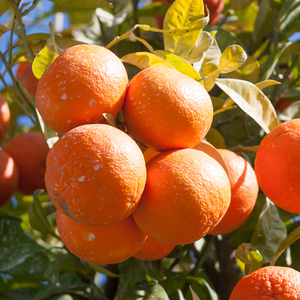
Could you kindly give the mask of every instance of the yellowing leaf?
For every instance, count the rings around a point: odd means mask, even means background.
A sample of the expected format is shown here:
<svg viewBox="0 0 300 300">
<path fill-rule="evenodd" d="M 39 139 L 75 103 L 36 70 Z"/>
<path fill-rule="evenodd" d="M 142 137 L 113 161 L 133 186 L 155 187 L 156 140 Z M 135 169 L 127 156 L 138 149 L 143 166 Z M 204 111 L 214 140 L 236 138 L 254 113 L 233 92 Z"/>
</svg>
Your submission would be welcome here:
<svg viewBox="0 0 300 300">
<path fill-rule="evenodd" d="M 37 79 L 40 79 L 43 74 L 49 65 L 56 59 L 58 55 L 54 52 L 48 44 L 39 52 L 39 53 L 35 58 L 32 65 L 32 69 L 34 74 Z"/>
<path fill-rule="evenodd" d="M 209 22 L 208 17 L 205 17 L 203 1 L 201 0 L 176 0 L 170 7 L 167 12 L 165 16 L 163 27 L 164 30 L 170 30 L 178 28 L 182 29 L 186 28 L 187 30 L 185 34 L 180 36 L 170 35 L 164 32 L 164 46 L 165 50 L 176 54 L 184 58 L 185 58 L 192 48 L 196 42 L 200 35 L 202 28 Z"/>
<path fill-rule="evenodd" d="M 6 32 L 10 30 L 5 26 L 1 24 L 0 25 L 0 37 Z"/>
<path fill-rule="evenodd" d="M 238 68 L 245 62 L 247 58 L 247 54 L 246 53 L 241 46 L 235 45 L 229 45 L 224 51 L 221 56 L 218 68 L 221 74 L 222 73 L 228 73 L 233 71 Z"/>
<path fill-rule="evenodd" d="M 163 66 L 172 68 L 172 66 L 167 62 L 163 59 L 156 55 L 152 53 L 144 52 L 135 52 L 137 53 L 132 53 L 124 56 L 120 59 L 124 62 L 127 63 L 134 65 L 142 70 L 148 68 L 148 67 L 159 66 Z"/>
<path fill-rule="evenodd" d="M 255 84 L 255 86 L 259 88 L 259 89 L 263 89 L 268 87 L 271 86 L 280 84 L 282 83 L 274 80 L 266 80 Z"/>
<path fill-rule="evenodd" d="M 187 55 L 185 59 L 191 63 L 191 64 L 195 62 L 200 61 L 203 56 L 204 52 L 206 52 L 208 49 L 212 44 L 214 39 L 210 33 L 205 31 L 202 31 L 198 39 L 190 51 Z"/>
<path fill-rule="evenodd" d="M 224 149 L 228 148 L 226 146 L 225 140 L 221 133 L 216 129 L 212 127 L 211 127 L 208 132 L 205 138 L 206 140 L 216 148 L 220 149 Z"/>
<path fill-rule="evenodd" d="M 276 113 L 274 108 L 272 104 L 269 99 L 265 96 L 263 92 L 253 84 L 249 82 L 241 80 L 233 79 L 219 79 L 221 78 L 215 80 L 216 84 L 245 112 L 257 122 L 267 134 L 274 128 L 278 125 L 278 121 Z"/>
<path fill-rule="evenodd" d="M 158 55 L 159 56 L 167 62 L 178 71 L 198 81 L 201 79 L 199 74 L 195 69 L 189 62 L 182 58 L 172 53 L 166 51 L 160 50 L 158 50 L 153 52 L 153 53 Z"/>
</svg>

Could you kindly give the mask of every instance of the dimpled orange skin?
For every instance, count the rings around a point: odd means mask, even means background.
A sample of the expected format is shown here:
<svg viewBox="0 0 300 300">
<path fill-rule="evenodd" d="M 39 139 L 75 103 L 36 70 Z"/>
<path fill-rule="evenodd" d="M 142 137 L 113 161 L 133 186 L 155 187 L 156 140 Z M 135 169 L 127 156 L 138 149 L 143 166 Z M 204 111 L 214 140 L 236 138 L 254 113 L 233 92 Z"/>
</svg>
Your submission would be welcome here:
<svg viewBox="0 0 300 300">
<path fill-rule="evenodd" d="M 47 165 L 45 178 L 47 190 L 55 206 L 61 208 L 71 217 L 78 222 L 90 226 L 106 226 L 120 221 L 129 216 L 138 204 L 146 182 L 146 169 L 143 154 L 133 139 L 120 130 L 105 124 L 81 125 L 68 132 L 59 139 L 51 149 L 47 158 Z"/>
<path fill-rule="evenodd" d="M 300 144 L 300 119 L 295 119 L 282 123 L 265 136 L 261 142 L 258 149 L 255 160 L 255 170 L 259 186 L 267 197 L 274 202 L 274 204 L 287 211 L 295 213 L 300 213 L 300 158 L 299 154 Z"/>
<path fill-rule="evenodd" d="M 160 151 L 184 148 L 192 148 L 202 140 L 211 126 L 213 114 L 211 98 L 201 84 L 187 76 L 182 74 L 175 70 L 165 67 L 150 67 L 138 73 L 129 83 L 122 112 L 128 133 L 136 139 L 149 147 L 153 147 Z"/>
<path fill-rule="evenodd" d="M 158 242 L 154 240 L 147 236 L 147 237 L 143 245 L 133 257 L 134 257 L 140 260 L 147 261 L 151 261 L 161 259 L 165 257 L 172 252 L 175 247 L 175 245 L 169 245 Z"/>
<path fill-rule="evenodd" d="M 245 159 L 231 151 L 223 149 L 218 150 L 226 165 L 227 172 L 231 186 L 231 202 L 229 208 L 221 221 L 209 234 L 216 235 L 230 233 L 239 227 L 247 220 L 255 205 L 259 189 L 255 173 L 252 167 Z"/>
<path fill-rule="evenodd" d="M 230 199 L 230 185 L 228 177 L 223 168 L 212 158 L 203 152 L 192 149 L 183 149 L 163 152 L 151 159 L 147 164 L 147 180 L 145 189 L 140 202 L 133 214 L 134 219 L 142 231 L 153 239 L 159 242 L 171 245 L 180 245 L 192 243 L 196 241 L 205 235 L 217 225 L 229 207 Z"/>
<path fill-rule="evenodd" d="M 14 160 L 19 172 L 19 179 L 18 184 L 17 191 L 23 194 L 29 195 L 33 193 L 36 189 L 45 189 L 45 182 L 46 158 L 49 151 L 49 148 L 44 137 L 40 132 L 34 131 L 30 131 L 30 132 L 18 135 L 8 141 L 3 148 Z"/>
<path fill-rule="evenodd" d="M 104 47 L 88 44 L 90 45 L 80 45 L 74 46 L 63 51 L 47 69 L 42 76 L 39 82 L 36 95 L 36 105 L 38 110 L 43 118 L 50 127 L 61 135 L 73 128 L 83 124 L 96 123 L 106 123 L 103 113 L 107 113 L 111 114 L 115 117 L 122 107 L 124 99 L 124 92 L 128 82 L 128 78 L 126 70 L 121 61 L 114 53 Z"/>
<path fill-rule="evenodd" d="M 229 300 L 274 300 L 272 299 L 281 300 L 300 300 L 300 273 L 294 269 L 287 267 L 283 267 L 269 266 L 257 270 L 248 275 L 244 277 L 239 281 L 235 287 L 232 292 Z"/>
<path fill-rule="evenodd" d="M 32 69 L 32 63 L 20 63 L 17 69 L 16 74 L 16 80 L 21 82 L 24 87 L 27 91 L 28 93 L 34 96 L 36 95 L 37 86 L 39 81 L 34 75 Z"/>
<path fill-rule="evenodd" d="M 92 263 L 101 264 L 113 264 L 121 262 L 131 257 L 140 249 L 144 242 L 146 237 L 137 226 L 131 216 L 113 225 L 102 227 L 96 227 L 83 225 L 78 223 L 69 217 L 61 210 L 57 208 L 56 216 L 57 224 L 57 228 L 61 238 L 67 249 L 75 255 L 84 260 Z"/>
<path fill-rule="evenodd" d="M 19 176 L 19 174 L 16 166 L 14 161 L 4 150 L 0 149 L 0 192 L 1 190 L 0 197 L 0 207 L 7 203 L 15 192 L 17 187 Z"/>
<path fill-rule="evenodd" d="M 8 129 L 10 118 L 10 110 L 8 105 L 2 95 L 0 95 L 0 145 L 4 140 Z"/>
</svg>

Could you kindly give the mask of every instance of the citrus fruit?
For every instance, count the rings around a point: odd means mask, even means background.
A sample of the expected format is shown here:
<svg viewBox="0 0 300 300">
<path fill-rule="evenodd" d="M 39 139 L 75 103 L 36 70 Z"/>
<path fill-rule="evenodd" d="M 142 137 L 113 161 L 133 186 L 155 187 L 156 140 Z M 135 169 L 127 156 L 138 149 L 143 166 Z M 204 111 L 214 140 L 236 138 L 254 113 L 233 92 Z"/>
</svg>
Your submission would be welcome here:
<svg viewBox="0 0 300 300">
<path fill-rule="evenodd" d="M 261 142 L 258 149 L 255 160 L 255 170 L 259 186 L 267 197 L 274 202 L 274 204 L 289 212 L 300 213 L 300 159 L 299 155 L 300 143 L 300 119 L 294 119 L 283 123 L 278 126 L 265 136 Z"/>
<path fill-rule="evenodd" d="M 0 192 L 1 190 L 0 197 L 0 207 L 7 203 L 15 192 L 17 187 L 19 175 L 17 168 L 14 161 L 12 157 L 8 155 L 5 151 L 0 149 Z"/>
<path fill-rule="evenodd" d="M 39 81 L 34 75 L 32 69 L 32 63 L 20 63 L 18 66 L 16 73 L 16 80 L 21 82 L 24 87 L 27 91 L 28 93 L 34 96 L 36 95 L 37 86 Z"/>
<path fill-rule="evenodd" d="M 232 292 L 229 300 L 274 300 L 272 299 L 281 300 L 300 300 L 300 273 L 294 269 L 287 267 L 283 267 L 269 266 L 257 270 L 244 277 L 239 281 L 235 287 Z"/>
<path fill-rule="evenodd" d="M 147 237 L 143 245 L 133 257 L 134 257 L 140 260 L 147 261 L 151 261 L 161 259 L 165 257 L 172 252 L 175 247 L 175 245 L 169 245 L 158 242 L 152 239 L 148 236 Z"/>
<path fill-rule="evenodd" d="M 229 150 L 221 149 L 218 150 L 226 165 L 226 168 L 231 187 L 231 200 L 230 205 L 225 215 L 221 221 L 210 233 L 211 235 L 226 234 L 232 232 L 245 222 L 251 213 L 255 205 L 259 189 L 255 173 L 250 164 L 242 157 Z"/>
<path fill-rule="evenodd" d="M 203 0 L 204 3 L 207 7 L 209 11 L 210 15 L 210 20 L 208 24 L 211 25 L 215 25 L 218 23 L 220 16 L 220 15 L 224 8 L 224 0 Z"/>
<path fill-rule="evenodd" d="M 10 110 L 8 105 L 2 95 L 0 95 L 0 145 L 4 140 L 8 129 L 10 118 Z"/>
<path fill-rule="evenodd" d="M 61 209 L 57 209 L 56 215 L 57 227 L 58 231 L 63 242 L 69 251 L 80 258 L 91 263 L 102 264 L 113 264 L 121 262 L 133 256 L 141 247 L 146 237 L 137 226 L 131 216 L 113 225 L 101 227 L 88 226 L 78 223 L 64 213 Z"/>
<path fill-rule="evenodd" d="M 229 207 L 230 199 L 230 185 L 228 177 L 223 168 L 212 158 L 203 152 L 191 149 L 176 150 L 166 151 L 152 158 L 147 164 L 147 180 L 144 192 L 139 204 L 133 213 L 133 216 L 137 224 L 144 233 L 153 239 L 159 242 L 172 245 L 179 245 L 192 243 L 204 236 L 217 225 Z"/>
<path fill-rule="evenodd" d="M 14 160 L 16 165 L 19 172 L 19 180 L 18 184 L 17 191 L 23 194 L 31 194 L 37 189 L 45 189 L 45 183 L 44 179 L 46 167 L 46 159 L 49 149 L 44 137 L 40 132 L 34 131 L 27 132 L 14 137 L 7 142 L 3 148 L 3 150 L 9 154 Z"/>
<path fill-rule="evenodd" d="M 202 140 L 211 126 L 213 114 L 212 103 L 210 97 L 201 84 L 187 76 L 171 68 L 158 66 L 145 69 L 137 74 L 129 83 L 122 112 L 125 124 L 129 134 L 139 141 L 149 147 L 153 147 L 160 151 L 184 148 L 192 148 Z"/>
<path fill-rule="evenodd" d="M 66 133 L 53 146 L 48 154 L 45 180 L 48 192 L 56 207 L 63 209 L 68 215 L 78 222 L 90 226 L 103 226 L 115 223 L 129 216 L 138 204 L 146 182 L 146 168 L 142 152 L 133 139 L 121 130 L 106 124 L 92 124 L 77 127 Z"/>
<path fill-rule="evenodd" d="M 73 128 L 83 124 L 94 123 L 105 123 L 105 119 L 102 113 L 107 113 L 111 114 L 115 117 L 121 109 L 124 99 L 123 94 L 126 88 L 128 81 L 127 72 L 120 59 L 111 51 L 101 46 L 86 44 L 71 47 L 62 52 L 46 70 L 42 76 L 39 82 L 36 95 L 36 105 L 38 110 L 43 118 L 50 127 L 61 135 Z"/>
<path fill-rule="evenodd" d="M 289 106 L 292 102 L 289 99 L 285 98 L 281 98 L 275 107 L 277 111 L 282 112 L 283 112 L 285 108 Z"/>
</svg>

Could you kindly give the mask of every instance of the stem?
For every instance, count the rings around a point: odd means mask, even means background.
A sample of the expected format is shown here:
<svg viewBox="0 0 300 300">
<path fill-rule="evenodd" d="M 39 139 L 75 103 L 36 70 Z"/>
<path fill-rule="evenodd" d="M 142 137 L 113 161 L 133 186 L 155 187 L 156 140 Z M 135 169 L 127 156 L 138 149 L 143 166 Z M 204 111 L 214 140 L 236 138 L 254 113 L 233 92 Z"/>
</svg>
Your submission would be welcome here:
<svg viewBox="0 0 300 300">
<path fill-rule="evenodd" d="M 9 50 L 9 58 L 8 62 L 10 66 L 11 65 L 12 59 L 12 51 L 13 45 L 12 47 L 13 41 L 13 35 L 15 26 L 15 22 L 16 16 L 14 15 L 12 26 L 11 31 L 10 37 Z"/>
<path fill-rule="evenodd" d="M 234 152 L 251 152 L 256 153 L 259 147 L 260 146 L 254 146 L 250 147 L 239 145 L 238 146 L 230 148 L 229 150 L 233 151 Z"/>
<path fill-rule="evenodd" d="M 20 33 L 23 44 L 30 57 L 31 61 L 32 60 L 34 59 L 34 55 L 31 49 L 28 41 L 27 38 L 25 27 L 24 22 L 23 24 L 21 13 L 17 5 L 14 0 L 7 0 L 14 11 L 15 15 L 20 26 Z"/>
</svg>

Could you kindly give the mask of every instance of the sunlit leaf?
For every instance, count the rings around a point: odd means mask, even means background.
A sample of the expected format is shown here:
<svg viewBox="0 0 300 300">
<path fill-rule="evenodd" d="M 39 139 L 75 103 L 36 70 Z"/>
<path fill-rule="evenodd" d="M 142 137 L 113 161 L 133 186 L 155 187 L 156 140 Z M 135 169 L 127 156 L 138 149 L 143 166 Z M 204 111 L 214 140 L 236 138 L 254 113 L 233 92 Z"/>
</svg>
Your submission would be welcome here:
<svg viewBox="0 0 300 300">
<path fill-rule="evenodd" d="M 192 299 L 195 300 L 200 300 L 200 299 L 194 291 L 190 285 L 189 287 L 192 295 Z"/>
<path fill-rule="evenodd" d="M 6 32 L 10 30 L 5 26 L 1 24 L 0 25 L 0 37 Z"/>
<path fill-rule="evenodd" d="M 300 0 L 287 0 L 289 1 L 285 1 L 284 5 L 283 5 L 279 15 L 278 18 L 280 26 L 280 31 L 285 33 L 287 34 L 291 34 L 298 30 L 299 28 L 300 5 Z"/>
<path fill-rule="evenodd" d="M 37 79 L 40 79 L 43 74 L 48 67 L 58 56 L 50 47 L 48 44 L 38 53 L 38 54 L 35 58 L 32 65 L 32 69 L 34 74 Z"/>
<path fill-rule="evenodd" d="M 281 84 L 280 82 L 273 80 L 264 80 L 266 81 L 259 82 L 254 85 L 260 89 L 263 89 L 271 86 Z"/>
<path fill-rule="evenodd" d="M 228 148 L 226 146 L 225 140 L 221 133 L 216 129 L 212 127 L 211 127 L 206 136 L 205 139 L 216 148 L 220 149 L 224 149 Z"/>
<path fill-rule="evenodd" d="M 148 67 L 159 66 L 163 66 L 172 68 L 172 66 L 167 62 L 163 59 L 156 55 L 152 53 L 144 52 L 135 52 L 137 53 L 132 53 L 124 56 L 121 58 L 122 62 L 127 63 L 134 65 L 142 70 L 148 68 Z"/>
<path fill-rule="evenodd" d="M 225 101 L 224 99 L 216 97 L 211 96 L 211 98 L 213 105 L 213 110 L 215 111 L 219 109 L 224 105 Z"/>
<path fill-rule="evenodd" d="M 235 259 L 238 260 L 239 265 L 245 273 L 247 275 L 254 271 L 262 267 L 263 263 L 263 258 L 259 251 L 249 244 L 247 243 L 243 243 L 238 247 L 235 255 Z"/>
<path fill-rule="evenodd" d="M 258 123 L 263 129 L 267 134 L 278 125 L 278 121 L 275 109 L 269 99 L 265 96 L 263 92 L 253 84 L 249 82 L 240 80 L 230 79 L 219 79 L 221 78 L 215 80 L 216 84 L 235 102 L 238 106 Z"/>
<path fill-rule="evenodd" d="M 276 252 L 276 254 L 270 263 L 270 265 L 275 265 L 275 264 L 277 260 L 284 251 L 292 244 L 297 240 L 300 239 L 300 227 L 299 227 L 295 229 L 281 242 L 281 243 Z"/>
<path fill-rule="evenodd" d="M 205 298 L 206 299 L 214 300 L 218 300 L 218 296 L 217 294 L 211 287 L 204 278 L 197 277 L 193 276 L 185 276 L 187 277 L 181 276 L 183 280 L 189 283 L 193 284 L 194 289 L 196 290 L 197 286 L 201 288 L 198 292 L 199 295 L 200 290 L 202 294 Z M 192 297 L 196 297 L 197 296 L 197 298 L 193 298 L 193 300 L 198 298 L 199 299 L 198 295 L 196 295 L 196 293 L 192 294 L 195 295 Z"/>
<path fill-rule="evenodd" d="M 10 8 L 10 4 L 6 1 L 0 1 L 0 16 Z"/>
<path fill-rule="evenodd" d="M 116 126 L 116 124 L 115 119 L 113 115 L 108 113 L 104 113 L 102 114 L 103 116 L 106 120 L 108 124 L 112 126 Z"/>
<path fill-rule="evenodd" d="M 233 71 L 241 66 L 246 61 L 247 57 L 247 55 L 243 48 L 237 45 L 232 45 L 228 47 L 227 47 L 221 56 L 218 68 L 220 73 L 228 73 Z"/>
<path fill-rule="evenodd" d="M 230 2 L 233 7 L 233 8 L 238 9 L 243 9 L 253 2 L 255 0 L 230 0 Z"/>
<path fill-rule="evenodd" d="M 300 101 L 296 101 L 292 103 L 287 107 L 283 110 L 282 115 L 286 116 L 289 120 L 290 119 L 300 118 Z"/>
<path fill-rule="evenodd" d="M 92 8 L 105 7 L 111 7 L 111 6 L 107 0 L 83 0 L 85 1 L 79 0 L 50 0 L 50 1 L 58 4 L 64 6 L 76 7 L 81 8 Z"/>
<path fill-rule="evenodd" d="M 172 53 L 165 51 L 161 50 L 157 50 L 152 53 L 156 54 L 162 58 L 173 67 L 178 71 L 198 81 L 201 79 L 199 74 L 195 69 L 189 62 L 182 58 Z"/>
<path fill-rule="evenodd" d="M 266 202 L 260 215 L 254 232 L 252 237 L 251 244 L 254 247 L 259 250 L 264 259 L 264 262 L 267 263 L 271 261 L 274 257 L 279 246 L 282 242 L 287 236 L 287 232 L 284 223 L 281 219 L 279 215 L 277 207 L 267 198 Z"/>
<path fill-rule="evenodd" d="M 192 48 L 198 39 L 200 35 L 202 29 L 208 22 L 208 17 L 205 17 L 203 1 L 201 0 L 186 0 L 182 1 L 175 1 L 170 7 L 167 12 L 165 16 L 163 28 L 165 30 L 169 30 L 175 28 L 180 28 L 186 26 L 190 29 L 184 35 L 180 36 L 171 36 L 164 33 L 164 48 L 166 51 L 174 53 L 184 58 L 185 58 Z"/>
<path fill-rule="evenodd" d="M 202 31 L 199 37 L 192 48 L 189 52 L 186 57 L 186 60 L 190 62 L 191 64 L 200 60 L 202 60 L 201 59 L 203 55 L 213 43 L 213 37 L 208 33 L 210 32 Z"/>
<path fill-rule="evenodd" d="M 95 12 L 98 17 L 102 23 L 106 25 L 108 27 L 115 27 L 119 25 L 124 21 L 127 16 L 128 13 L 126 9 L 123 10 L 115 15 L 112 14 L 105 10 L 101 8 L 97 8 Z"/>
</svg>

